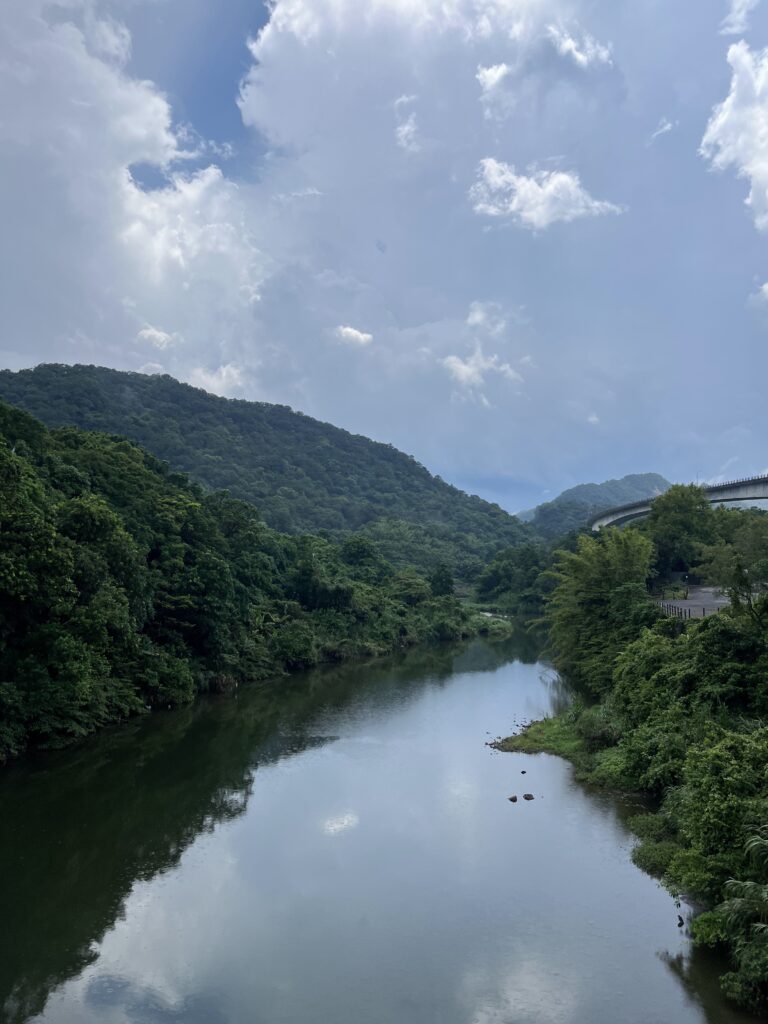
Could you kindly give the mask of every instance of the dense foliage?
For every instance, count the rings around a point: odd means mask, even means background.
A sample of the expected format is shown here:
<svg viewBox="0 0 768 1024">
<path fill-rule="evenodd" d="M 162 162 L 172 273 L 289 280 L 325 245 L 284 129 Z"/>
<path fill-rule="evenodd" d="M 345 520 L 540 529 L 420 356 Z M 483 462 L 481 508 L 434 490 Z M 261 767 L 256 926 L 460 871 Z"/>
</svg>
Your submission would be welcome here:
<svg viewBox="0 0 768 1024">
<path fill-rule="evenodd" d="M 648 473 L 631 475 L 597 484 L 591 483 L 578 485 L 563 492 L 555 499 L 519 515 L 522 520 L 529 523 L 537 535 L 546 540 L 554 540 L 573 530 L 577 530 L 586 525 L 595 514 L 606 509 L 651 498 L 664 493 L 670 486 L 669 482 L 659 474 Z"/>
<path fill-rule="evenodd" d="M 457 639 L 472 630 L 470 615 L 453 599 L 451 571 L 439 565 L 428 579 L 412 568 L 393 568 L 368 538 L 350 535 L 340 547 L 321 537 L 280 535 L 265 525 L 251 506 L 220 493 L 206 492 L 128 440 L 69 428 L 50 431 L 26 413 L 0 403 L 0 762 L 31 744 L 56 747 L 104 725 L 154 707 L 186 703 L 202 690 L 223 689 L 285 670 L 363 654 L 375 654 L 421 641 Z"/>
<path fill-rule="evenodd" d="M 504 549 L 487 564 L 477 580 L 476 593 L 479 601 L 495 606 L 512 615 L 530 619 L 541 613 L 543 598 L 548 588 L 544 573 L 550 561 L 550 552 L 541 545 L 528 543 L 514 548 Z"/>
<path fill-rule="evenodd" d="M 690 896 L 715 909 L 694 921 L 694 936 L 702 943 L 727 943 L 734 968 L 722 981 L 729 995 L 755 1009 L 768 1008 L 768 878 L 765 854 L 768 816 L 768 515 L 759 511 L 712 511 L 697 488 L 673 487 L 655 503 L 653 513 L 642 527 L 603 531 L 597 538 L 581 537 L 576 551 L 555 555 L 555 587 L 546 605 L 554 661 L 584 696 L 570 713 L 571 739 L 564 738 L 562 721 L 552 731 L 560 744 L 578 740 L 587 772 L 594 782 L 642 790 L 661 802 L 658 814 L 641 817 L 635 824 L 643 840 L 635 855 L 639 865 L 662 877 L 673 891 Z M 729 593 L 732 605 L 723 613 L 685 623 L 662 616 L 647 594 L 648 579 L 691 568 Z"/>
<path fill-rule="evenodd" d="M 396 565 L 415 564 L 426 570 L 446 562 L 458 576 L 470 577 L 499 549 L 522 542 L 528 534 L 520 522 L 498 507 L 448 485 L 404 453 L 277 405 L 220 398 L 165 376 L 149 376 L 90 366 L 43 365 L 31 370 L 0 372 L 0 398 L 24 409 L 52 427 L 68 425 L 125 436 L 209 488 L 227 490 L 232 496 L 252 503 L 270 527 L 287 533 L 324 532 L 333 539 L 367 528 L 387 559 Z"/>
</svg>

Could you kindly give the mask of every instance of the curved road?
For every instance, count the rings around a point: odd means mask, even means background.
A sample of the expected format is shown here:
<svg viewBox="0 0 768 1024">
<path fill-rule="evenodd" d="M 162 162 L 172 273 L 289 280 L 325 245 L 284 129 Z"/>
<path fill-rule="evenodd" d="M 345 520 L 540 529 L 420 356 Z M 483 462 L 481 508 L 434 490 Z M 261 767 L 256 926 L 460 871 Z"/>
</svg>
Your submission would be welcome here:
<svg viewBox="0 0 768 1024">
<path fill-rule="evenodd" d="M 714 504 L 741 501 L 768 500 L 768 475 L 764 475 L 715 485 L 701 487 L 710 503 Z M 592 519 L 589 525 L 594 532 L 608 526 L 618 526 L 638 518 L 646 516 L 650 511 L 653 499 L 646 500 L 617 507 L 601 512 Z"/>
</svg>

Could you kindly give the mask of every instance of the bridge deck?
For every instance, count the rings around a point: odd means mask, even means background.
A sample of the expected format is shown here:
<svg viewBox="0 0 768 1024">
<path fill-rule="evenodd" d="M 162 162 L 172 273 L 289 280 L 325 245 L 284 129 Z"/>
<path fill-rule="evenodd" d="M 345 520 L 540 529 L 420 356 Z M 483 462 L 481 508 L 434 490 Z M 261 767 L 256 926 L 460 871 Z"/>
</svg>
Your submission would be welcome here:
<svg viewBox="0 0 768 1024">
<path fill-rule="evenodd" d="M 714 485 L 704 486 L 702 488 L 710 503 L 714 504 L 731 502 L 768 500 L 768 475 L 736 480 Z M 594 517 L 589 525 L 594 532 L 606 526 L 617 526 L 649 514 L 653 498 L 605 510 Z"/>
</svg>

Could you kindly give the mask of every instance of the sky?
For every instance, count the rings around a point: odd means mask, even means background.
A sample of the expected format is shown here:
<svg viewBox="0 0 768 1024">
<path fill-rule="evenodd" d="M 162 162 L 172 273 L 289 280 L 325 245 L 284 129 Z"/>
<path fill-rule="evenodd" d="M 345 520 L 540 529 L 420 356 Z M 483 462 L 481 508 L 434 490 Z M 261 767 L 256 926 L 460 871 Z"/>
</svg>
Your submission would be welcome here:
<svg viewBox="0 0 768 1024">
<path fill-rule="evenodd" d="M 516 511 L 575 484 L 653 470 L 677 481 L 730 479 L 768 470 L 768 2 L 761 0 L 272 0 L 4 0 L 0 31 L 0 365 L 13 370 L 43 362 L 90 363 L 173 376 L 219 395 L 280 403 L 407 451 L 447 480 Z"/>
</svg>

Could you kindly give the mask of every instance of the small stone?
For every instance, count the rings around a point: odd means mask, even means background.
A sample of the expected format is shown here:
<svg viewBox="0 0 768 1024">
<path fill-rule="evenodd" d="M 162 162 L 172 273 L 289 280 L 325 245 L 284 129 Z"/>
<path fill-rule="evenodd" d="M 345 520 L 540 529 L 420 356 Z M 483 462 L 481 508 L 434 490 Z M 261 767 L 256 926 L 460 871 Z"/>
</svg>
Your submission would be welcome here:
<svg viewBox="0 0 768 1024">
<path fill-rule="evenodd" d="M 527 773 L 527 771 L 522 769 L 521 774 L 523 774 L 523 775 Z"/>
<path fill-rule="evenodd" d="M 523 795 L 523 799 L 527 801 L 531 801 L 534 800 L 534 795 L 529 793 Z"/>
<path fill-rule="evenodd" d="M 516 795 L 513 795 L 508 798 L 509 802 L 516 803 L 518 799 Z"/>
</svg>

